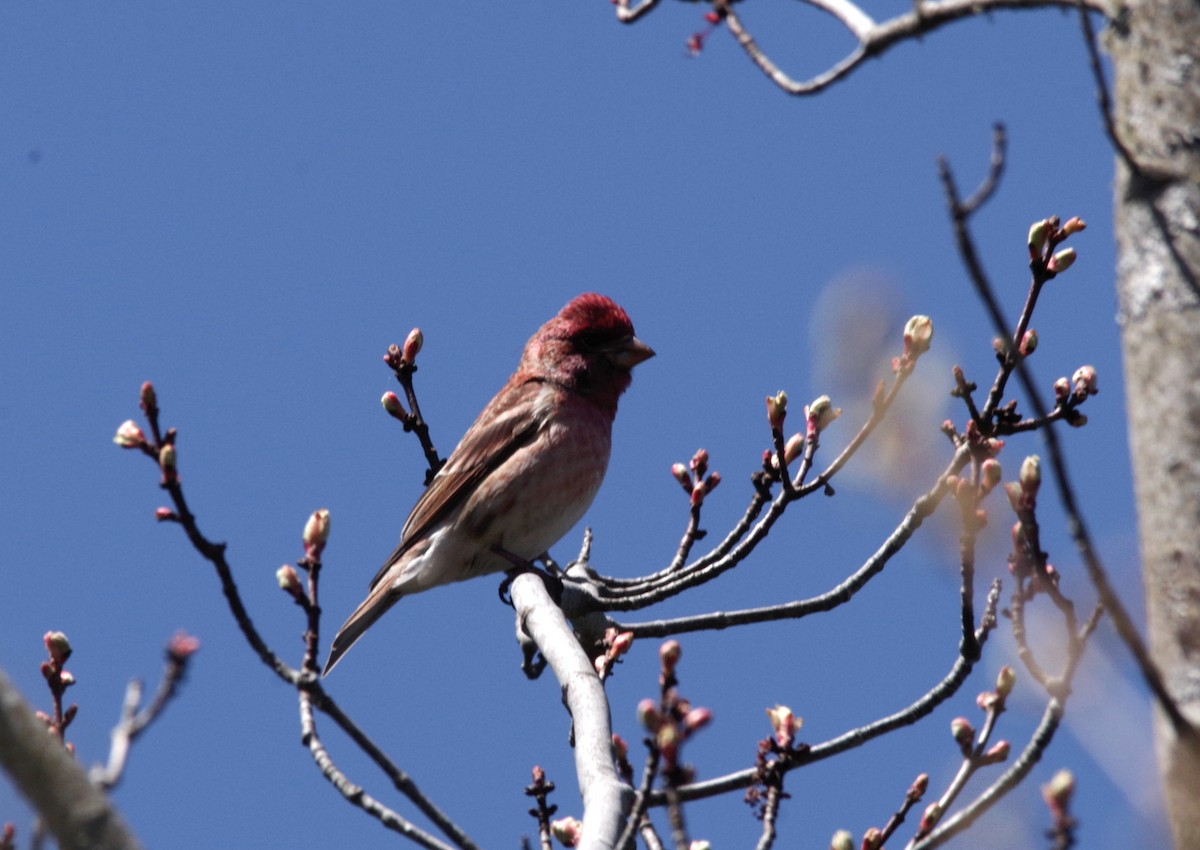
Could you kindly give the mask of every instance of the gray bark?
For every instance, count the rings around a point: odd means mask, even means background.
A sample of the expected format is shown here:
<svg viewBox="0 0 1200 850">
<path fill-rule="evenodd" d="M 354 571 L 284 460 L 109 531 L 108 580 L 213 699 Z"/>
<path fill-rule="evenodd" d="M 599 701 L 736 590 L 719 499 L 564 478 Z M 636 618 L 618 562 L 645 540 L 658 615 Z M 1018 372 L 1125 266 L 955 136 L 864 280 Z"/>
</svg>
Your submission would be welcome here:
<svg viewBox="0 0 1200 850">
<path fill-rule="evenodd" d="M 1116 134 L 1133 162 L 1118 158 L 1114 208 L 1118 253 L 1118 290 L 1128 399 L 1127 404 L 1151 649 L 1169 690 L 1195 728 L 1200 728 L 1200 282 L 1200 2 L 1196 0 L 1131 0 L 1115 3 L 1107 44 L 1114 66 Z M 1160 714 L 1156 730 L 1162 779 L 1176 848 L 1200 848 L 1200 733 L 1176 729 Z"/>
</svg>

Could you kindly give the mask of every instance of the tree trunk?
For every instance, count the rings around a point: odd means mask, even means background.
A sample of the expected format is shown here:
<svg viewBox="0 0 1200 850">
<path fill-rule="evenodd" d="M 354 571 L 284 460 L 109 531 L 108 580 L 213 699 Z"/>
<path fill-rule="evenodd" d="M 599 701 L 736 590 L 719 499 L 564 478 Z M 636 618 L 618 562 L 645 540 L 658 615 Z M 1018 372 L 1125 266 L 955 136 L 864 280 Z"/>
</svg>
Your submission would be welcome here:
<svg viewBox="0 0 1200 850">
<path fill-rule="evenodd" d="M 1200 223 L 1200 0 L 1115 0 L 1107 46 L 1114 62 L 1116 133 L 1135 165 L 1118 158 L 1114 208 L 1118 255 L 1118 290 L 1122 328 L 1129 423 L 1151 651 L 1170 690 L 1195 729 L 1200 729 Z M 1160 712 L 1156 730 L 1161 774 L 1176 848 L 1200 848 L 1200 733 L 1176 730 Z"/>
</svg>

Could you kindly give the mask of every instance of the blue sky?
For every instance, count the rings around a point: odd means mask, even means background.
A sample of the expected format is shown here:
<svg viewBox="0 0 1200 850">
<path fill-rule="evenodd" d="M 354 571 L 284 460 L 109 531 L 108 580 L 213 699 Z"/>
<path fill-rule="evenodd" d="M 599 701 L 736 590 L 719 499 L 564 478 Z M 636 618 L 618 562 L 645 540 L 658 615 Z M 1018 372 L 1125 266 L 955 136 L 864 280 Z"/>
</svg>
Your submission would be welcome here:
<svg viewBox="0 0 1200 850">
<path fill-rule="evenodd" d="M 669 562 L 687 514 L 668 467 L 705 445 L 726 481 L 707 505 L 705 526 L 719 533 L 739 514 L 767 434 L 761 398 L 783 387 L 798 402 L 830 391 L 847 412 L 824 442 L 831 457 L 863 417 L 862 397 L 911 312 L 935 318 L 935 346 L 881 452 L 848 471 L 835 498 L 798 503 L 752 562 L 661 612 L 696 612 L 802 598 L 826 589 L 873 551 L 946 456 L 937 425 L 964 413 L 948 404 L 949 365 L 990 382 L 992 334 L 955 255 L 933 160 L 946 153 L 966 187 L 983 173 L 993 121 L 1008 123 L 1011 165 L 1000 194 L 975 222 L 983 255 L 1013 315 L 1024 295 L 1027 224 L 1052 212 L 1088 219 L 1077 265 L 1046 291 L 1034 368 L 1044 386 L 1087 361 L 1101 374 L 1086 428 L 1066 435 L 1069 458 L 1105 558 L 1134 611 L 1141 609 L 1112 276 L 1111 151 L 1103 139 L 1075 16 L 1045 10 L 964 22 L 889 53 L 818 99 L 792 100 L 773 89 L 722 31 L 693 59 L 683 44 L 702 25 L 700 5 L 666 4 L 635 27 L 617 25 L 608 2 L 566 4 L 366 3 L 330 8 L 281 4 L 6 4 L 0 12 L 0 202 L 3 388 L 0 665 L 42 707 L 41 633 L 60 628 L 72 637 L 80 714 L 70 733 L 86 763 L 102 760 L 127 677 L 157 678 L 162 644 L 180 627 L 204 641 L 182 695 L 137 747 L 117 800 L 147 847 L 384 845 L 396 839 L 335 796 L 300 745 L 294 700 L 237 637 L 214 578 L 174 528 L 153 523 L 160 497 L 153 467 L 110 443 L 117 424 L 136 414 L 140 382 L 155 381 L 167 424 L 179 428 L 180 474 L 205 531 L 225 541 L 249 607 L 276 649 L 298 661 L 302 621 L 274 583 L 275 568 L 300 556 L 299 533 L 310 510 L 328 506 L 334 519 L 323 588 L 326 641 L 393 546 L 422 481 L 420 453 L 377 406 L 391 379 L 378 357 L 416 324 L 427 334 L 418 386 L 439 447 L 446 453 L 514 365 L 525 338 L 574 294 L 595 289 L 618 299 L 659 357 L 640 367 L 617 420 L 609 478 L 585 521 L 596 530 L 595 565 L 614 575 L 640 575 Z M 558 784 L 560 812 L 579 814 L 564 716 L 553 681 L 526 682 L 494 581 L 480 580 L 404 601 L 339 667 L 329 687 L 379 743 L 485 846 L 510 846 L 534 827 L 521 791 L 535 762 Z M 936 523 L 849 608 L 796 623 L 684 638 L 683 693 L 717 717 L 687 751 L 702 778 L 747 766 L 768 728 L 762 709 L 782 701 L 806 718 L 803 739 L 818 742 L 911 702 L 951 666 L 957 619 L 953 528 Z M 976 830 L 971 846 L 1037 846 L 1046 817 L 1036 789 L 1060 765 L 1077 770 L 1084 847 L 1113 848 L 1163 841 L 1145 696 L 1105 624 L 1089 656 L 1066 729 L 1028 785 Z M 785 840 L 819 848 L 833 831 L 882 824 L 918 771 L 942 788 L 956 768 L 948 724 L 1014 655 L 1010 636 L 998 634 L 976 679 L 925 723 L 847 757 L 791 774 L 780 826 Z M 845 35 L 802 4 L 744 4 L 744 22 L 779 62 L 805 76 L 850 48 Z M 641 642 L 610 684 L 615 729 L 635 741 L 634 705 L 655 691 L 654 643 Z M 758 832 L 746 806 L 733 798 L 690 810 L 692 831 L 719 847 L 746 846 Z M 1093 599 L 1064 533 L 1048 512 L 1044 542 L 1081 605 Z M 411 812 L 332 731 L 326 739 L 344 770 L 405 813 Z M 1003 575 L 1008 518 L 997 500 L 981 574 Z M 1032 699 L 1004 717 L 1000 735 L 1023 742 L 1041 709 Z M 10 786 L 0 783 L 0 820 L 29 821 Z M 1000 459 L 1012 473 L 1038 439 L 1013 440 Z M 555 550 L 565 561 L 578 547 L 578 529 Z"/>
</svg>

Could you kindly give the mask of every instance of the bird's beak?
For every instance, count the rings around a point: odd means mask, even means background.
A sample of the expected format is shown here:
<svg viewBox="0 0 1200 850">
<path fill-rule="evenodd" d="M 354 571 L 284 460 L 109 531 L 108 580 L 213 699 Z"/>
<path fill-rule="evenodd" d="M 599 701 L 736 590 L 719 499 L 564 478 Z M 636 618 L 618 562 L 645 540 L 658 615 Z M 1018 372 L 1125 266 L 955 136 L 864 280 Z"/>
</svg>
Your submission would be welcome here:
<svg viewBox="0 0 1200 850">
<path fill-rule="evenodd" d="M 638 364 L 656 355 L 655 351 L 636 337 L 632 336 L 623 342 L 620 347 L 613 351 L 611 357 L 612 361 L 622 368 L 630 369 Z"/>
</svg>

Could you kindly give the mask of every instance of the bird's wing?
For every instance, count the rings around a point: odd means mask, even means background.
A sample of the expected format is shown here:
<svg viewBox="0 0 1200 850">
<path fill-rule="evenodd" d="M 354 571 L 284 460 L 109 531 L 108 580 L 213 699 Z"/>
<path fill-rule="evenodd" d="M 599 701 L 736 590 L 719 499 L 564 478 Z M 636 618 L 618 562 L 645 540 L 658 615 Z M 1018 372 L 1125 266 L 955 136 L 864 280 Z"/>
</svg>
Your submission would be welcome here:
<svg viewBox="0 0 1200 850">
<path fill-rule="evenodd" d="M 414 507 L 403 529 L 400 543 L 372 580 L 370 587 L 374 588 L 388 571 L 412 545 L 419 541 L 450 512 L 473 493 L 483 480 L 511 457 L 516 451 L 532 442 L 545 423 L 546 416 L 529 414 L 531 410 L 541 413 L 535 397 L 545 389 L 541 380 L 534 379 L 515 387 L 506 387 L 480 414 Z"/>
</svg>

